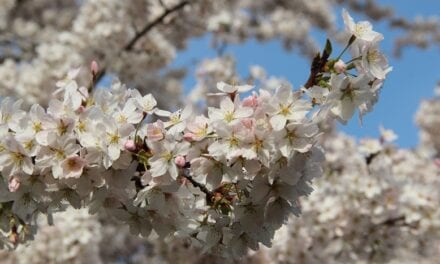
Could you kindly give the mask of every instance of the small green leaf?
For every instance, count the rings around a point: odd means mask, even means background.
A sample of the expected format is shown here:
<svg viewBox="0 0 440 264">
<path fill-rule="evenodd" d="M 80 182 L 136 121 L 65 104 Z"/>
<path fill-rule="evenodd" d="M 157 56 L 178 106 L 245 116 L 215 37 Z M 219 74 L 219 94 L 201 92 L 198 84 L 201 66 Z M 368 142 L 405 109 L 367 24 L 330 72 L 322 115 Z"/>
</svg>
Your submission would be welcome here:
<svg viewBox="0 0 440 264">
<path fill-rule="evenodd" d="M 329 39 L 328 40 L 327 38 L 326 43 L 323 55 L 322 57 L 326 57 L 328 58 L 332 52 L 332 45 Z"/>
</svg>

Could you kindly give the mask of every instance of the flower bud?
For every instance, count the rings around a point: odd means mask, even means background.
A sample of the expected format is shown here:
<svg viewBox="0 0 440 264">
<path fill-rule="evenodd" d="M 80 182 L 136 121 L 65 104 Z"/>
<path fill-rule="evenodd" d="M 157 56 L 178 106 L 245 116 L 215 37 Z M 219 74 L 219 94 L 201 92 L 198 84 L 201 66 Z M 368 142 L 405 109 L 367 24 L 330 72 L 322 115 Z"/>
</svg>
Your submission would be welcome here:
<svg viewBox="0 0 440 264">
<path fill-rule="evenodd" d="M 252 95 L 248 97 L 247 97 L 243 100 L 242 105 L 245 107 L 256 107 L 258 104 L 257 97 L 256 95 Z"/>
<path fill-rule="evenodd" d="M 77 112 L 78 113 L 83 113 L 85 111 L 85 107 L 82 105 L 78 107 Z"/>
<path fill-rule="evenodd" d="M 187 141 L 194 141 L 195 137 L 195 134 L 190 132 L 186 132 L 183 136 L 183 138 Z"/>
<path fill-rule="evenodd" d="M 13 177 L 11 178 L 10 179 L 8 184 L 8 188 L 10 192 L 16 192 L 19 188 L 21 184 L 17 177 Z"/>
<path fill-rule="evenodd" d="M 175 161 L 175 164 L 180 167 L 184 167 L 186 163 L 185 157 L 183 156 L 177 156 L 174 161 Z"/>
<path fill-rule="evenodd" d="M 338 73 L 342 73 L 346 71 L 346 65 L 340 58 L 334 65 L 334 70 Z"/>
<path fill-rule="evenodd" d="M 241 122 L 246 128 L 251 129 L 254 127 L 254 119 L 250 118 L 243 118 L 241 121 Z"/>
<path fill-rule="evenodd" d="M 92 75 L 95 76 L 97 75 L 99 71 L 99 67 L 96 61 L 94 59 L 91 63 L 90 68 Z"/>
<path fill-rule="evenodd" d="M 127 151 L 134 152 L 136 149 L 136 145 L 134 141 L 132 140 L 127 140 L 124 145 L 124 147 Z"/>
</svg>

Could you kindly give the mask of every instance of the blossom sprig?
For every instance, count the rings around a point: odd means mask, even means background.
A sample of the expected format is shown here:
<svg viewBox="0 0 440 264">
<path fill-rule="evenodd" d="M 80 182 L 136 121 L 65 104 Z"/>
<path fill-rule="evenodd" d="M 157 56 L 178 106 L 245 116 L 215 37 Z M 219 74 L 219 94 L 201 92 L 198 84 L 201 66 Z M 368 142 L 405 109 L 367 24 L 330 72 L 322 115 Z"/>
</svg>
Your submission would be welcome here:
<svg viewBox="0 0 440 264">
<path fill-rule="evenodd" d="M 0 167 L 4 182 L 9 188 L 8 196 L 0 201 L 12 203 L 12 213 L 25 223 L 31 223 L 39 213 L 48 214 L 69 205 L 75 208 L 88 207 L 91 213 L 101 211 L 127 224 L 133 234 L 148 236 L 152 230 L 163 238 L 174 236 L 186 238 L 208 251 L 231 257 L 240 257 L 250 248 L 256 250 L 260 243 L 270 247 L 274 232 L 286 222 L 290 214 L 300 215 L 299 198 L 312 192 L 311 181 L 321 175 L 321 166 L 324 156 L 317 142 L 321 132 L 319 123 L 337 118 L 343 122 L 349 121 L 358 107 L 361 115 L 370 110 L 377 100 L 377 93 L 383 81 L 376 76 L 369 65 L 356 65 L 359 74 L 355 77 L 331 64 L 331 45 L 329 40 L 322 55 L 317 57 L 312 64 L 311 77 L 304 89 L 294 90 L 284 85 L 274 90 L 261 89 L 242 99 L 241 94 L 255 88 L 249 85 L 218 84 L 220 104 L 208 108 L 207 115 L 197 114 L 190 105 L 173 113 L 158 108 L 156 99 L 150 94 L 144 95 L 119 83 L 114 83 L 110 89 L 98 89 L 91 93 L 77 83 L 73 75 L 61 82 L 47 109 L 34 104 L 28 113 L 20 109 L 20 102 L 4 99 L 0 108 Z M 360 57 L 368 56 L 363 49 L 376 48 L 376 39 L 371 40 L 351 37 L 348 46 L 362 50 Z M 10 228 L 4 228 L 5 233 L 12 232 Z"/>
</svg>

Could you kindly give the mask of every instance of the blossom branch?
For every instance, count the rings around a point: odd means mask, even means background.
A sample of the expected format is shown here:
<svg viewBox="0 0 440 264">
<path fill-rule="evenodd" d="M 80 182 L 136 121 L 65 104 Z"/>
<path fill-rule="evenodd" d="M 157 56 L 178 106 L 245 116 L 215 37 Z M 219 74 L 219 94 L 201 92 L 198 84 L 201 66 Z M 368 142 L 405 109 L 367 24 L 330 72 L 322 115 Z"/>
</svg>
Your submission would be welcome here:
<svg viewBox="0 0 440 264">
<path fill-rule="evenodd" d="M 0 169 L 5 181 L 0 181 L 0 193 L 17 193 L 1 200 L 15 202 L 10 211 L 19 218 L 26 220 L 48 212 L 49 205 L 59 204 L 61 209 L 64 204 L 77 208 L 86 205 L 92 213 L 104 206 L 109 213 L 129 225 L 134 233 L 148 236 L 153 229 L 165 237 L 181 231 L 197 238 L 207 250 L 221 250 L 227 255 L 242 256 L 245 252 L 235 252 L 233 240 L 243 244 L 243 250 L 268 239 L 256 234 L 272 234 L 282 226 L 289 214 L 301 214 L 297 200 L 313 191 L 308 182 L 321 175 L 322 151 L 317 145 L 319 135 L 324 131 L 316 124 L 338 118 L 342 123 L 351 119 L 357 109 L 364 110 L 376 102 L 380 83 L 372 87 L 372 82 L 381 73 L 385 79 L 388 65 L 376 65 L 373 73 L 367 64 L 356 79 L 326 66 L 332 51 L 331 43 L 327 41 L 324 51 L 314 59 L 307 87 L 322 85 L 303 92 L 293 90 L 287 85 L 271 90 L 261 89 L 245 99 L 239 96 L 252 90 L 255 86 L 217 83 L 220 106 L 208 107 L 207 114 L 194 115 L 191 105 L 174 112 L 158 109 L 156 100 L 152 94 L 142 95 L 137 89 L 130 89 L 119 83 L 114 83 L 110 89 L 100 89 L 88 94 L 76 81 L 78 70 L 69 73 L 66 79 L 57 83 L 58 90 L 54 94 L 47 110 L 38 105 L 33 105 L 28 113 L 21 109 L 21 103 L 7 97 L 1 102 L 0 119 Z M 185 1 L 165 12 L 141 31 L 125 47 L 126 51 L 133 49 L 136 41 L 171 14 L 189 3 Z M 370 37 L 379 34 L 370 30 L 359 36 L 357 50 L 375 47 L 377 40 Z M 99 81 L 97 62 L 90 64 L 93 82 Z M 241 226 L 256 219 L 262 220 L 252 231 Z M 161 120 L 144 120 L 147 114 L 159 116 Z M 222 232 L 230 234 L 230 241 L 221 240 Z M 139 177 L 140 182 L 132 183 L 133 176 Z M 310 114 L 317 109 L 321 116 Z M 210 220 L 200 223 L 201 216 Z M 316 108 L 329 109 L 333 112 L 321 111 Z M 181 181 L 189 181 L 196 189 Z M 44 171 L 46 177 L 36 177 Z M 203 185 L 194 179 L 203 179 Z M 348 16 L 345 21 L 353 23 Z"/>
</svg>

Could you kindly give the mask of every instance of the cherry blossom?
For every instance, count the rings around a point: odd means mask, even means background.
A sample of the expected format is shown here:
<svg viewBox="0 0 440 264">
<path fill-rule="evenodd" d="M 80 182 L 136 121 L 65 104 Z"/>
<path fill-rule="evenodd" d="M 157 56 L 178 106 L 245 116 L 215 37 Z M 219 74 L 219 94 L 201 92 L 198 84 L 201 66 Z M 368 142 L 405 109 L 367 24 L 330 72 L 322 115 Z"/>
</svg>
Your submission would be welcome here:
<svg viewBox="0 0 440 264">
<path fill-rule="evenodd" d="M 358 78 L 348 75 L 348 70 L 338 73 L 333 66 L 338 59 L 326 48 L 319 57 L 320 63 L 329 67 L 321 67 L 317 73 L 314 65 L 306 85 L 295 91 L 289 83 L 272 79 L 261 82 L 259 89 L 250 84 L 232 85 L 221 82 L 212 86 L 223 92 L 214 96 L 221 102 L 208 105 L 207 115 L 198 113 L 197 108 L 190 104 L 174 112 L 162 110 L 154 96 L 115 82 L 107 89 L 95 88 L 96 71 L 92 71 L 92 83 L 83 85 L 79 76 L 70 75 L 66 81 L 58 83 L 58 89 L 48 104 L 47 110 L 33 105 L 28 118 L 20 103 L 6 98 L 0 106 L 2 113 L 0 164 L 3 178 L 1 187 L 7 192 L 9 186 L 14 192 L 4 198 L 7 214 L 1 217 L 13 222 L 1 232 L 13 237 L 10 241 L 13 247 L 28 240 L 35 232 L 30 229 L 39 215 L 51 215 L 53 211 L 62 211 L 69 207 L 87 207 L 92 214 L 100 213 L 127 226 L 132 234 L 146 237 L 153 233 L 161 239 L 181 238 L 206 252 L 229 258 L 240 258 L 250 250 L 258 250 L 261 245 L 270 246 L 275 232 L 285 224 L 291 215 L 301 216 L 300 198 L 311 194 L 314 179 L 321 177 L 324 158 L 321 137 L 325 130 L 321 123 L 332 122 L 337 118 L 343 122 L 348 121 L 358 107 L 362 116 L 375 105 L 381 86 L 370 72 L 371 68 L 357 69 Z M 370 199 L 380 192 L 373 186 L 365 191 Z M 365 145 L 365 156 L 382 151 Z M 20 180 L 20 184 L 6 184 L 13 176 Z M 241 97 L 243 92 L 252 92 L 246 101 Z M 32 125 L 31 132 L 16 124 Z M 354 48 L 361 44 L 348 42 Z M 266 78 L 265 74 L 257 74 L 261 78 Z M 370 186 L 367 178 L 363 184 Z M 90 87 L 86 93 L 83 87 Z"/>
</svg>

